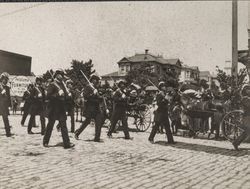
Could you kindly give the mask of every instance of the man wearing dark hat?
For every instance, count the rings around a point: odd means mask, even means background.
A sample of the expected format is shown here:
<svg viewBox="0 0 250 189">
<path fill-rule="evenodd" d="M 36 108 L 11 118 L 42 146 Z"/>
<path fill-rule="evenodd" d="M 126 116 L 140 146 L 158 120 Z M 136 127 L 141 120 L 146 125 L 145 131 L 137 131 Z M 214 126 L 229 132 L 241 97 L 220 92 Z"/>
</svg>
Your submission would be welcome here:
<svg viewBox="0 0 250 189">
<path fill-rule="evenodd" d="M 48 115 L 48 122 L 47 126 L 43 140 L 43 143 L 44 147 L 48 147 L 49 142 L 56 119 L 57 121 L 58 119 L 62 135 L 64 148 L 70 148 L 74 146 L 74 144 L 71 144 L 69 139 L 67 127 L 66 122 L 67 119 L 65 105 L 65 100 L 69 94 L 69 92 L 65 85 L 63 81 L 64 74 L 63 70 L 56 70 L 54 77 L 55 77 L 54 81 L 50 83 L 47 90 L 48 108 L 47 107 Z"/>
<path fill-rule="evenodd" d="M 96 75 L 92 75 L 90 78 L 90 84 L 89 84 L 85 87 L 83 95 L 85 100 L 85 110 L 84 115 L 86 119 L 85 119 L 80 127 L 80 128 L 75 131 L 75 137 L 78 141 L 79 137 L 79 136 L 86 127 L 90 124 L 92 118 L 93 119 L 95 120 L 95 136 L 94 141 L 96 142 L 100 142 L 101 128 L 103 124 L 104 120 L 104 113 L 101 108 L 101 104 L 103 100 L 103 99 L 98 90 L 99 90 L 100 86 L 100 77 Z"/>
<path fill-rule="evenodd" d="M 9 112 L 9 107 L 11 107 L 10 87 L 7 85 L 9 78 L 9 74 L 5 72 L 0 75 L 0 115 L 2 115 L 2 117 L 4 124 L 5 128 L 6 136 L 9 137 L 11 136 L 10 127 L 8 118 Z"/>
<path fill-rule="evenodd" d="M 112 137 L 112 133 L 114 132 L 116 124 L 117 124 L 118 120 L 121 120 L 125 137 L 125 139 L 131 139 L 130 136 L 128 126 L 126 111 L 128 106 L 128 96 L 126 93 L 125 86 L 126 88 L 125 82 L 121 80 L 121 81 L 118 82 L 118 89 L 114 92 L 113 99 L 114 105 L 114 109 L 112 113 L 111 120 L 111 126 L 109 131 L 108 132 L 108 137 Z"/>
<path fill-rule="evenodd" d="M 44 135 L 45 129 L 45 117 L 44 113 L 45 109 L 44 105 L 45 103 L 45 90 L 42 85 L 43 80 L 41 77 L 37 77 L 35 81 L 35 84 L 33 88 L 31 89 L 30 94 L 31 103 L 29 111 L 30 117 L 27 130 L 28 132 L 28 134 L 34 134 L 32 131 L 32 127 L 34 126 L 35 120 L 35 116 L 38 115 L 40 116 L 41 128 L 41 135 Z"/>
<path fill-rule="evenodd" d="M 161 124 L 165 127 L 166 135 L 167 135 L 168 143 L 173 144 L 175 143 L 173 139 L 172 133 L 171 133 L 169 120 L 168 111 L 169 102 L 170 98 L 167 94 L 167 89 L 165 85 L 165 82 L 160 82 L 158 86 L 159 90 L 160 90 L 156 97 L 156 102 L 158 107 L 156 111 L 153 113 L 155 114 L 154 119 L 155 124 L 152 129 L 148 140 L 152 143 L 154 142 L 154 138 Z"/>
<path fill-rule="evenodd" d="M 250 134 L 250 84 L 248 84 L 244 86 L 243 85 L 241 93 L 242 99 L 242 104 L 244 112 L 242 122 L 242 128 L 244 128 L 244 130 L 240 136 L 235 140 L 232 143 L 235 149 L 235 150 L 239 150 L 238 147 Z"/>
</svg>

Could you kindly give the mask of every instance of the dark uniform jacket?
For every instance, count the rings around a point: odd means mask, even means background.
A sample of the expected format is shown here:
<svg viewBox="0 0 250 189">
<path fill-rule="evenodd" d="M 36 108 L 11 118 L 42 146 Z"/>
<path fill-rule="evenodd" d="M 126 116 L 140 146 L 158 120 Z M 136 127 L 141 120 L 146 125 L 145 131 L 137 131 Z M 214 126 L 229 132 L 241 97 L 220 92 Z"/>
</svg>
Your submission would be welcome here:
<svg viewBox="0 0 250 189">
<path fill-rule="evenodd" d="M 23 110 L 26 111 L 28 111 L 31 104 L 30 91 L 26 90 L 23 95 L 23 98 L 22 99 L 24 102 Z"/>
<path fill-rule="evenodd" d="M 7 108 L 11 107 L 11 102 L 10 91 L 10 87 L 8 86 L 3 86 L 3 84 L 0 90 L 0 115 L 9 115 L 9 109 Z M 5 91 L 5 92 L 3 95 L 2 92 L 4 89 Z"/>
<path fill-rule="evenodd" d="M 29 109 L 29 113 L 33 115 L 41 115 L 39 114 L 43 113 L 44 109 L 45 97 L 45 89 L 44 91 L 43 87 L 39 87 L 35 86 L 35 87 L 31 89 L 30 94 L 30 102 L 31 104 Z"/>
<path fill-rule="evenodd" d="M 161 91 L 157 94 L 156 99 L 156 103 L 158 107 L 156 111 L 155 112 L 155 118 L 154 116 L 155 121 L 161 121 L 162 118 L 167 118 L 168 120 L 168 111 L 169 101 L 166 99 L 165 98 L 166 94 L 163 92 Z"/>
<path fill-rule="evenodd" d="M 47 115 L 49 119 L 61 120 L 65 120 L 67 119 L 66 112 L 65 104 L 65 100 L 67 96 L 67 93 L 62 84 L 55 81 L 53 81 L 53 82 L 49 84 L 47 91 L 48 104 L 47 107 Z M 61 96 L 59 95 L 59 91 L 62 90 L 63 90 L 64 94 Z"/>
<path fill-rule="evenodd" d="M 128 107 L 128 100 L 127 96 L 124 98 L 122 98 L 123 93 L 124 94 L 126 95 L 126 92 L 125 91 L 121 91 L 121 89 L 117 89 L 114 93 L 113 97 L 114 107 L 114 111 L 118 110 L 117 109 L 121 110 L 126 111 Z"/>
<path fill-rule="evenodd" d="M 95 117 L 99 112 L 100 114 L 101 110 L 100 104 L 101 104 L 103 99 L 102 98 L 99 93 L 95 94 L 94 93 L 94 89 L 89 85 L 87 85 L 84 90 L 83 97 L 84 95 L 85 102 L 84 107 L 85 105 L 84 112 L 84 116 L 87 117 Z"/>
<path fill-rule="evenodd" d="M 71 96 L 67 96 L 65 102 L 66 113 L 67 112 L 69 112 L 74 111 L 75 103 L 75 101 L 74 101 L 76 97 L 75 98 L 75 93 L 72 89 L 68 91 L 71 93 Z"/>
</svg>

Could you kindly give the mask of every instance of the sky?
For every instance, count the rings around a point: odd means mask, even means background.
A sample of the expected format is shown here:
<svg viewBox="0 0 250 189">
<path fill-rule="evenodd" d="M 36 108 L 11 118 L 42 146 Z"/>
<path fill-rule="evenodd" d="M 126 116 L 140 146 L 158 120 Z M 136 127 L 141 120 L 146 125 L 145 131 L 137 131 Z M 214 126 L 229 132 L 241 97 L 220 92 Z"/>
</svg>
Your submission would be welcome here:
<svg viewBox="0 0 250 189">
<path fill-rule="evenodd" d="M 0 3 L 0 49 L 21 54 L 27 55 L 32 57 L 32 71 L 36 74 L 41 74 L 45 72 L 49 69 L 64 68 L 69 68 L 72 59 L 87 61 L 91 58 L 97 72 L 101 75 L 119 70 L 117 62 L 125 56 L 132 56 L 136 53 L 143 53 L 145 49 L 149 49 L 149 53 L 157 55 L 163 55 L 164 58 L 178 58 L 185 64 L 192 66 L 199 66 L 199 70 L 215 71 L 216 66 L 223 68 L 226 60 L 231 60 L 232 48 L 231 42 L 232 34 L 232 3 L 229 1 L 195 1 L 191 2 L 185 1 L 180 2 L 174 1 L 167 1 L 163 2 L 94 2 L 28 3 Z M 247 49 L 248 7 L 248 2 L 241 0 L 238 4 L 238 47 L 240 50 Z"/>
</svg>

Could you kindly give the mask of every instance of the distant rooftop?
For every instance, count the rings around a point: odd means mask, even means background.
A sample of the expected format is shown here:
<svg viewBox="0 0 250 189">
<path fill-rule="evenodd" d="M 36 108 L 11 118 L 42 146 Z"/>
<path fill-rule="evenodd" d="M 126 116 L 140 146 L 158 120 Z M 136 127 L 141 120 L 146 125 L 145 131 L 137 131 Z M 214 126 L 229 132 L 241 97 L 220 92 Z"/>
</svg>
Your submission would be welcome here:
<svg viewBox="0 0 250 189">
<path fill-rule="evenodd" d="M 199 70 L 198 66 L 189 66 L 185 64 L 181 66 L 183 67 L 182 68 L 186 69 L 185 68 L 187 69 L 198 70 Z"/>
<path fill-rule="evenodd" d="M 200 71 L 200 76 L 210 76 L 211 75 L 209 71 Z"/>
<path fill-rule="evenodd" d="M 177 58 L 170 59 L 166 59 L 159 55 L 158 56 L 151 54 L 146 51 L 145 53 L 137 54 L 137 53 L 133 56 L 129 57 L 125 57 L 121 59 L 118 63 L 126 62 L 130 62 L 134 63 L 139 62 L 156 62 L 162 64 L 167 64 L 174 65 L 178 66 L 177 62 L 181 63 L 181 61 Z"/>
<path fill-rule="evenodd" d="M 108 74 L 103 75 L 102 77 L 114 77 L 119 76 L 118 73 L 118 71 L 115 71 L 117 72 L 113 72 Z"/>
</svg>

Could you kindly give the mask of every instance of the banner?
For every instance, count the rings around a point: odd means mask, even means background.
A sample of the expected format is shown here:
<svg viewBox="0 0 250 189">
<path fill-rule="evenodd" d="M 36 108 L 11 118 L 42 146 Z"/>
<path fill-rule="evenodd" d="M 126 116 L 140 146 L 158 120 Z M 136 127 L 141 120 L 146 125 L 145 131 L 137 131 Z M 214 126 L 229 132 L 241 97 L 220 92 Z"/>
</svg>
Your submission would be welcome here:
<svg viewBox="0 0 250 189">
<path fill-rule="evenodd" d="M 11 81 L 10 79 L 10 85 L 11 89 L 10 94 L 11 92 L 11 96 L 17 96 L 22 97 L 28 86 L 28 85 L 32 83 L 31 81 L 28 77 L 24 76 L 18 76 L 14 77 Z"/>
</svg>

